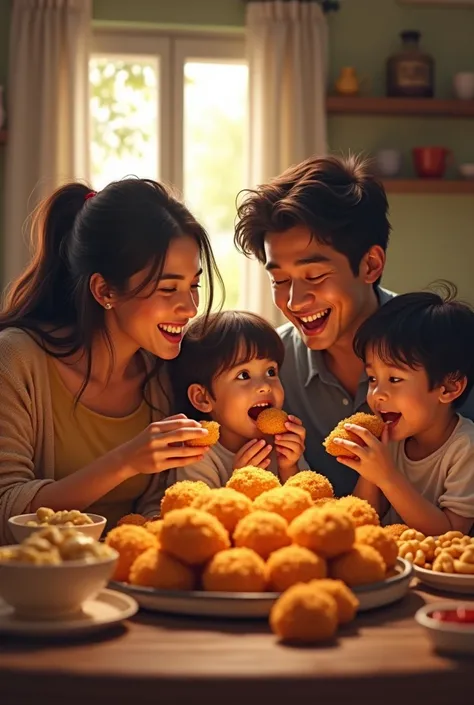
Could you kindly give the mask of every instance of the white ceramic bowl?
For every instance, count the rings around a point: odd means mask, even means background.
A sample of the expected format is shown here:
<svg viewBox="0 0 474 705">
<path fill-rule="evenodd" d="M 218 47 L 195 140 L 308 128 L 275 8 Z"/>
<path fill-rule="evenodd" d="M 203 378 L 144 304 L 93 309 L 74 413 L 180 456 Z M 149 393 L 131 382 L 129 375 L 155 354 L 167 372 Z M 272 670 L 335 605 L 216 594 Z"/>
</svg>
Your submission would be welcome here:
<svg viewBox="0 0 474 705">
<path fill-rule="evenodd" d="M 35 513 L 13 516 L 8 520 L 9 526 L 15 541 L 20 543 L 36 531 L 46 528 L 46 526 L 26 526 L 27 522 L 37 518 Z M 72 527 L 68 527 L 59 525 L 53 525 L 60 530 L 63 530 L 72 528 L 96 540 L 99 540 L 104 530 L 106 523 L 106 518 L 100 515 L 92 514 L 87 514 L 93 520 L 93 524 L 80 525 Z"/>
<path fill-rule="evenodd" d="M 459 165 L 459 171 L 464 178 L 469 179 L 474 179 L 474 163 L 465 163 Z"/>
<path fill-rule="evenodd" d="M 105 587 L 112 575 L 118 558 L 118 553 L 113 551 L 113 556 L 89 562 L 84 560 L 66 561 L 57 565 L 40 565 L 10 561 L 0 561 L 0 597 L 15 609 L 16 615 L 29 619 L 60 619 L 78 612 L 85 601 L 93 598 Z"/>
<path fill-rule="evenodd" d="M 415 617 L 416 621 L 424 628 L 434 647 L 437 651 L 447 653 L 453 653 L 474 654 L 474 624 L 459 624 L 451 622 L 445 622 L 432 618 L 430 615 L 437 610 L 445 611 L 451 609 L 456 609 L 460 607 L 465 607 L 471 610 L 474 609 L 474 603 L 458 602 L 450 602 L 444 601 L 425 605 L 416 612 Z"/>
</svg>

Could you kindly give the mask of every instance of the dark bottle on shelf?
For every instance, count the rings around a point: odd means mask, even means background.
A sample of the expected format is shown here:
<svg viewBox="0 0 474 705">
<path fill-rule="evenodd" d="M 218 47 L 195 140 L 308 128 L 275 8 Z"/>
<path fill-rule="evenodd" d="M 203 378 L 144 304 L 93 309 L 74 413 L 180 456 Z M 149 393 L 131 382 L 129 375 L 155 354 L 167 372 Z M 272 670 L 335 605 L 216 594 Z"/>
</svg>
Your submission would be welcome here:
<svg viewBox="0 0 474 705">
<path fill-rule="evenodd" d="M 415 30 L 408 30 L 400 33 L 403 45 L 400 51 L 387 59 L 387 96 L 392 97 L 434 97 L 434 62 L 431 56 L 421 51 L 419 45 L 421 33 Z"/>
</svg>

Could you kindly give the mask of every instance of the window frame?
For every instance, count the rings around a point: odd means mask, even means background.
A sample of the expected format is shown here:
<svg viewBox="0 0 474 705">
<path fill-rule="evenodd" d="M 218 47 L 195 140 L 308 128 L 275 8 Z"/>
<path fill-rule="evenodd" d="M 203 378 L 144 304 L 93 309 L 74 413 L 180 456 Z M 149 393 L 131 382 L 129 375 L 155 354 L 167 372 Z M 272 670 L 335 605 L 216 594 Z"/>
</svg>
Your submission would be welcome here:
<svg viewBox="0 0 474 705">
<path fill-rule="evenodd" d="M 120 56 L 132 55 L 158 58 L 158 104 L 157 108 L 158 122 L 158 172 L 160 180 L 172 184 L 179 192 L 183 193 L 184 179 L 184 68 L 186 61 L 233 62 L 240 63 L 245 60 L 245 38 L 242 30 L 217 31 L 193 30 L 142 30 L 97 28 L 93 32 L 91 47 L 91 56 L 109 54 Z"/>
</svg>

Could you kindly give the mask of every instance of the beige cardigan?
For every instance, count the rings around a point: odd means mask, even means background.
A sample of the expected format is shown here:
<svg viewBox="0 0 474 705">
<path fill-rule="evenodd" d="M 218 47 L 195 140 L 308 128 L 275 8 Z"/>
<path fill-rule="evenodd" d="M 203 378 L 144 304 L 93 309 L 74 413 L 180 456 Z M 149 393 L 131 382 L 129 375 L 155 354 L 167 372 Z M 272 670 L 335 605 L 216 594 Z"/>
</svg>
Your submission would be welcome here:
<svg viewBox="0 0 474 705">
<path fill-rule="evenodd" d="M 55 480 L 54 457 L 54 427 L 46 353 L 41 348 L 28 334 L 21 330 L 12 328 L 0 331 L 0 545 L 14 542 L 8 526 L 9 517 L 27 512 L 34 497 L 41 487 Z M 160 501 L 166 486 L 166 477 L 168 472 L 151 475 L 149 486 L 137 503 L 136 511 L 148 516 L 158 513 Z M 166 408 L 158 384 L 152 384 L 152 401 L 155 407 Z M 153 421 L 163 418 L 163 413 L 152 410 Z"/>
</svg>

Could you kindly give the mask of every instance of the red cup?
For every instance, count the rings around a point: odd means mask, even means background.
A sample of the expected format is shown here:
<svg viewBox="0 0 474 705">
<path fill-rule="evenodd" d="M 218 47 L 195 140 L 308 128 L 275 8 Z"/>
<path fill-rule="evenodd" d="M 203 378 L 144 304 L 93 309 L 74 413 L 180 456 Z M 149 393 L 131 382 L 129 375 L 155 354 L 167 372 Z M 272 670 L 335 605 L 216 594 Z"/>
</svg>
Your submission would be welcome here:
<svg viewBox="0 0 474 705">
<path fill-rule="evenodd" d="M 416 173 L 421 178 L 442 178 L 446 170 L 448 157 L 451 155 L 451 151 L 443 147 L 417 147 L 412 150 L 413 161 Z"/>
</svg>

